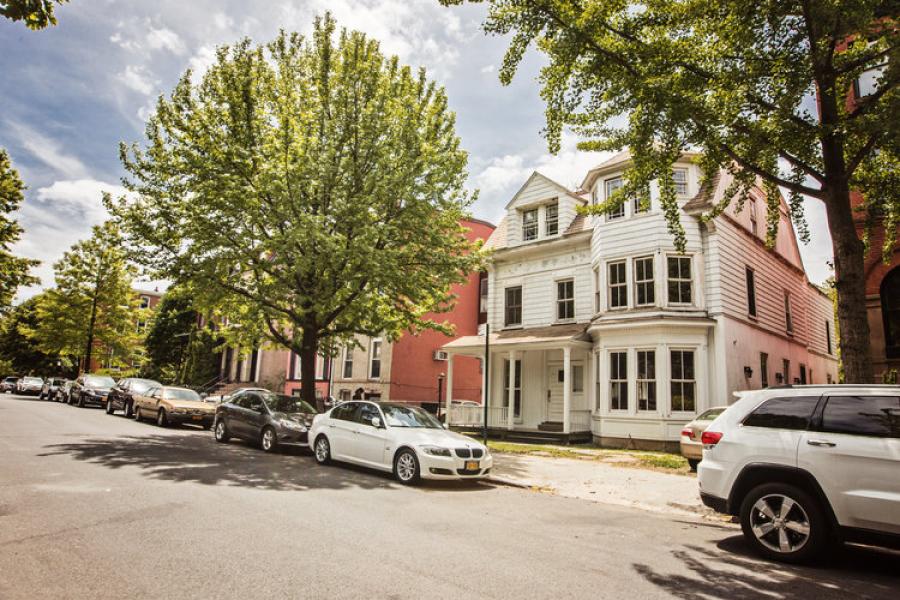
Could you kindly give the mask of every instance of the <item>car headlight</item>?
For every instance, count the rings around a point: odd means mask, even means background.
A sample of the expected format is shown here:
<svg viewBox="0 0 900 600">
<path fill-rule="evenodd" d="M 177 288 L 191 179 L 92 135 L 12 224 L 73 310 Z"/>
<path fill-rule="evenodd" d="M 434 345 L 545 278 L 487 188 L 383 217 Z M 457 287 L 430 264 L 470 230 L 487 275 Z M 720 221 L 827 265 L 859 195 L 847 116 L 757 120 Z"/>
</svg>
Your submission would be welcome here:
<svg viewBox="0 0 900 600">
<path fill-rule="evenodd" d="M 281 419 L 277 421 L 277 424 L 286 428 L 298 431 L 302 433 L 307 431 L 306 425 L 287 419 Z"/>
<path fill-rule="evenodd" d="M 451 455 L 450 449 L 441 447 L 431 446 L 425 446 L 421 448 L 428 454 L 435 456 L 439 456 L 450 457 Z"/>
</svg>

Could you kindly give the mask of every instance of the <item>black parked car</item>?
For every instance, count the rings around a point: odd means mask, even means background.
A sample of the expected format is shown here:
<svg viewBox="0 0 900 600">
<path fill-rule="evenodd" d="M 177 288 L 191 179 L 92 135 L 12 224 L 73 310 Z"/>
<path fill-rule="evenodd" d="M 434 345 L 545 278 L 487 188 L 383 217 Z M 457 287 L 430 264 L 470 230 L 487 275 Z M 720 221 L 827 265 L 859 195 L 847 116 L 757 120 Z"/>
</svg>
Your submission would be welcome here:
<svg viewBox="0 0 900 600">
<path fill-rule="evenodd" d="M 134 394 L 145 394 L 149 389 L 162 387 L 162 384 L 154 380 L 135 378 L 125 378 L 118 381 L 116 385 L 111 388 L 107 399 L 106 408 L 107 414 L 113 414 L 117 410 L 123 410 L 125 416 L 130 418 L 133 414 L 134 404 Z"/>
<path fill-rule="evenodd" d="M 214 427 L 216 440 L 223 443 L 234 437 L 240 438 L 259 445 L 265 452 L 275 452 L 281 444 L 307 444 L 308 434 L 313 418 L 317 412 L 315 408 L 297 397 L 276 394 L 268 391 L 254 390 L 246 390 L 232 395 L 228 400 L 217 406 Z"/>
<path fill-rule="evenodd" d="M 65 384 L 66 380 L 59 378 L 47 378 L 44 382 L 39 395 L 40 399 L 52 400 L 55 399 L 56 393 L 61 386 Z"/>
<path fill-rule="evenodd" d="M 69 394 L 69 404 L 75 404 L 79 407 L 84 407 L 89 404 L 95 404 L 99 406 L 104 406 L 111 388 L 115 386 L 115 382 L 111 377 L 103 375 L 85 374 L 76 379 L 71 388 Z"/>
</svg>

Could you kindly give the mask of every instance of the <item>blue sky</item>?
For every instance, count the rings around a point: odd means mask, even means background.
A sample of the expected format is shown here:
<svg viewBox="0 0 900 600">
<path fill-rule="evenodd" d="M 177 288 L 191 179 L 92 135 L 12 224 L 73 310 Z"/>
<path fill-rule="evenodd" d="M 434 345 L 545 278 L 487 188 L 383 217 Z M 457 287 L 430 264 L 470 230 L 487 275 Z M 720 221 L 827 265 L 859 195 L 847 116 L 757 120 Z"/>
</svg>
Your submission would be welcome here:
<svg viewBox="0 0 900 600">
<path fill-rule="evenodd" d="M 280 28 L 309 32 L 314 15 L 331 10 L 341 26 L 362 30 L 380 41 L 383 49 L 411 65 L 421 65 L 446 88 L 464 147 L 470 152 L 469 186 L 481 190 L 474 216 L 497 223 L 506 203 L 534 169 L 570 187 L 575 187 L 586 171 L 605 157 L 575 150 L 576 138 L 568 135 L 558 156 L 549 155 L 541 133 L 544 109 L 535 79 L 540 62 L 538 54 L 529 55 L 512 86 L 503 87 L 496 76 L 506 44 L 504 39 L 485 36 L 479 27 L 485 11 L 482 6 L 443 8 L 434 0 L 74 0 L 56 10 L 60 25 L 35 33 L 20 24 L 0 19 L 0 146 L 6 147 L 29 188 L 19 218 L 26 232 L 16 251 L 44 262 L 37 272 L 43 283 L 20 293 L 22 299 L 53 283 L 52 265 L 72 243 L 88 235 L 90 227 L 106 218 L 100 199 L 102 191 L 121 193 L 118 142 L 141 141 L 144 121 L 158 95 L 169 92 L 186 67 L 202 72 L 211 61 L 215 47 L 248 36 L 260 43 L 272 39 Z M 817 201 L 808 201 L 807 211 L 813 240 L 800 248 L 811 280 L 818 283 L 830 275 L 826 262 L 831 256 L 823 209 Z"/>
</svg>

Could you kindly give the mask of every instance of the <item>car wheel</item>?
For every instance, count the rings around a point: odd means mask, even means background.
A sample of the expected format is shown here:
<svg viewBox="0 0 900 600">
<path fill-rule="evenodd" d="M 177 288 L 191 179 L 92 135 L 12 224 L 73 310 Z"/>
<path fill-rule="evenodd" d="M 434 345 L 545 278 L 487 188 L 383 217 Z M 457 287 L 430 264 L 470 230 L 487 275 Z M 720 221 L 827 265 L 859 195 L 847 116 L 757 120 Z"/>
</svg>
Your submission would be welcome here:
<svg viewBox="0 0 900 600">
<path fill-rule="evenodd" d="M 320 435 L 316 440 L 314 447 L 314 453 L 317 463 L 321 465 L 326 465 L 331 461 L 330 444 L 326 436 Z"/>
<path fill-rule="evenodd" d="M 134 419 L 139 422 L 142 421 L 141 409 L 139 407 L 135 409 L 134 415 Z"/>
<path fill-rule="evenodd" d="M 758 486 L 749 492 L 742 503 L 739 515 L 744 536 L 757 552 L 770 559 L 792 563 L 808 562 L 817 557 L 827 546 L 829 534 L 827 521 L 819 502 L 806 492 L 792 485 L 780 483 L 772 483 Z"/>
<path fill-rule="evenodd" d="M 113 403 L 109 400 L 107 400 L 106 405 L 106 413 L 109 415 L 113 415 L 115 411 Z"/>
<path fill-rule="evenodd" d="M 224 419 L 220 419 L 216 421 L 214 431 L 215 438 L 218 442 L 223 443 L 227 443 L 230 438 Z"/>
<path fill-rule="evenodd" d="M 132 404 L 126 400 L 124 400 L 123 403 L 123 413 L 126 418 L 134 416 L 133 415 Z"/>
<path fill-rule="evenodd" d="M 157 426 L 162 427 L 167 427 L 169 423 L 166 414 L 165 409 L 159 407 L 156 422 Z"/>
<path fill-rule="evenodd" d="M 690 470 L 696 472 L 700 460 L 696 459 L 687 459 L 687 460 Z"/>
<path fill-rule="evenodd" d="M 420 469 L 418 460 L 414 452 L 409 449 L 402 449 L 396 456 L 394 462 L 394 471 L 395 475 L 400 482 L 404 484 L 413 484 L 419 481 L 420 475 Z"/>
<path fill-rule="evenodd" d="M 260 439 L 260 446 L 262 450 L 268 453 L 276 452 L 278 445 L 277 435 L 273 427 L 265 427 L 262 431 Z"/>
</svg>

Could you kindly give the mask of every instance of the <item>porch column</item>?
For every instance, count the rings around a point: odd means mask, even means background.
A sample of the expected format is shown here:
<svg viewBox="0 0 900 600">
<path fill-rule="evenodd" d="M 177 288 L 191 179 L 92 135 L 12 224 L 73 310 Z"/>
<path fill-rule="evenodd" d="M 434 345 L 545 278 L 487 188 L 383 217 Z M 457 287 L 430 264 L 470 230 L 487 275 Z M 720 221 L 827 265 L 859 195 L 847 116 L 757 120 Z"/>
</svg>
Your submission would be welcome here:
<svg viewBox="0 0 900 600">
<path fill-rule="evenodd" d="M 507 426 L 507 430 L 514 430 L 515 391 L 515 374 L 516 370 L 515 365 L 518 358 L 518 352 L 514 351 L 510 351 L 508 356 L 509 364 L 508 391 L 508 403 Z"/>
<path fill-rule="evenodd" d="M 446 380 L 446 389 L 445 412 L 446 416 L 445 423 L 450 426 L 452 400 L 453 380 L 453 364 L 454 354 L 448 354 Z"/>
<path fill-rule="evenodd" d="M 563 409 L 563 433 L 568 434 L 571 428 L 571 365 L 571 348 L 567 346 L 563 348 L 564 354 L 564 365 L 563 363 L 564 372 Z"/>
<path fill-rule="evenodd" d="M 597 385 L 598 381 L 597 372 L 597 358 L 593 348 L 589 351 L 589 366 L 590 370 L 589 381 L 589 406 L 593 414 L 597 411 Z"/>
</svg>

